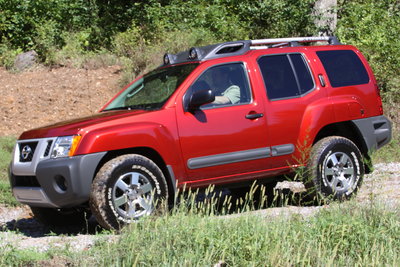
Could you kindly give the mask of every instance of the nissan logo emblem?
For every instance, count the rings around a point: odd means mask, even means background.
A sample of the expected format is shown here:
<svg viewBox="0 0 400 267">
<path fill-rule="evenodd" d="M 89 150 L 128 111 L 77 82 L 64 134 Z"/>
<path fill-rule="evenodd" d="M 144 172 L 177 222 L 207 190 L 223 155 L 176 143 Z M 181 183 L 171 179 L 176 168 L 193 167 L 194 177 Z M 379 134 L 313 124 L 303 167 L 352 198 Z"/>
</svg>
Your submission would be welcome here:
<svg viewBox="0 0 400 267">
<path fill-rule="evenodd" d="M 22 148 L 21 155 L 24 160 L 28 159 L 28 158 L 32 152 L 32 150 L 30 146 L 28 145 L 26 145 Z"/>
</svg>

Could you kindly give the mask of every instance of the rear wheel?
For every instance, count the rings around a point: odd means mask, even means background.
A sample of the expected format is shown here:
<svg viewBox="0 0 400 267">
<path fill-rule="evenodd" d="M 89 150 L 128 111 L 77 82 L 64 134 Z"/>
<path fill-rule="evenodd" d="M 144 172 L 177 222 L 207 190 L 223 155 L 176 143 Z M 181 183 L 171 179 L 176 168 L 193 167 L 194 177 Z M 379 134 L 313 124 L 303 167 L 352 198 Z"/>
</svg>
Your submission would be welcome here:
<svg viewBox="0 0 400 267">
<path fill-rule="evenodd" d="M 159 205 L 167 199 L 168 193 L 167 184 L 164 175 L 157 165 L 149 159 L 143 156 L 135 154 L 130 154 L 117 157 L 111 160 L 104 165 L 97 174 L 93 182 L 89 203 L 93 214 L 101 226 L 107 229 L 118 229 L 146 215 L 152 214 Z"/>
<path fill-rule="evenodd" d="M 314 187 L 314 196 L 318 195 L 324 198 L 328 197 L 332 197 L 335 199 L 347 199 L 356 193 L 362 181 L 364 173 L 364 165 L 362 161 L 362 156 L 359 150 L 355 144 L 347 138 L 336 136 L 323 138 L 314 145 L 312 149 L 310 160 L 308 167 L 309 178 L 308 185 L 312 184 Z"/>
</svg>

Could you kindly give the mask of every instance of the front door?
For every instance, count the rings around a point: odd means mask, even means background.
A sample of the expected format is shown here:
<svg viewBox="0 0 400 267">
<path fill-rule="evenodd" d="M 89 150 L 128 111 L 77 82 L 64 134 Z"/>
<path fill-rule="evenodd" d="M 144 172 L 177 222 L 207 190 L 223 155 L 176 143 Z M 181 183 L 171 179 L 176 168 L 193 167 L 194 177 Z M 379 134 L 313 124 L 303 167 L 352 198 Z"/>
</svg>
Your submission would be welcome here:
<svg viewBox="0 0 400 267">
<path fill-rule="evenodd" d="M 267 168 L 267 159 L 270 154 L 263 104 L 252 94 L 246 68 L 244 63 L 230 63 L 211 67 L 205 70 L 187 91 L 183 101 L 188 102 L 192 93 L 198 90 L 214 90 L 216 97 L 215 101 L 193 112 L 185 111 L 178 111 L 177 120 L 183 158 L 186 168 L 189 180 L 205 180 L 210 181 L 233 177 L 238 174 L 250 174 Z"/>
</svg>

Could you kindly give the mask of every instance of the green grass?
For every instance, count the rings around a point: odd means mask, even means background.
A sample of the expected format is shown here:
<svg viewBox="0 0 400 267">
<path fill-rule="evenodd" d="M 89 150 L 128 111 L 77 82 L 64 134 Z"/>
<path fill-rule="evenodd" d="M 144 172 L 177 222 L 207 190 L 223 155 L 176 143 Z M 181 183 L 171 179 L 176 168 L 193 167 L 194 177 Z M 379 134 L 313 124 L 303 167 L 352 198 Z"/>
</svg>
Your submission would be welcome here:
<svg viewBox="0 0 400 267">
<path fill-rule="evenodd" d="M 179 212 L 173 215 L 156 218 L 147 218 L 139 223 L 134 224 L 124 231 L 119 242 L 115 244 L 100 243 L 88 252 L 75 259 L 76 264 L 80 266 L 132 266 L 136 265 L 157 266 L 211 266 L 220 261 L 226 262 L 230 266 L 382 266 L 394 266 L 400 262 L 400 227 L 399 212 L 389 211 L 379 206 L 362 206 L 353 202 L 342 204 L 334 204 L 328 209 L 323 209 L 317 216 L 306 219 L 296 216 L 289 218 L 266 219 L 255 215 L 249 215 L 232 218 L 224 218 L 201 214 Z"/>
<path fill-rule="evenodd" d="M 384 114 L 391 120 L 392 124 L 392 139 L 390 143 L 374 153 L 372 154 L 373 163 L 388 162 L 400 162 L 400 117 L 399 119 L 400 109 L 397 103 L 384 103 L 384 107 L 385 111 Z"/>
<path fill-rule="evenodd" d="M 40 261 L 49 259 L 50 257 L 45 253 L 40 253 L 34 250 L 29 249 L 21 250 L 11 246 L 5 246 L 7 247 L 3 247 L 0 253 L 0 266 L 29 266 L 29 263 L 32 263 Z"/>
<path fill-rule="evenodd" d="M 68 248 L 55 250 L 43 253 L 36 253 L 32 250 L 4 249 L 0 250 L 0 266 L 20 266 L 51 263 L 60 258 L 74 266 L 212 266 L 222 260 L 230 266 L 397 266 L 400 261 L 400 210 L 389 210 L 376 203 L 367 205 L 356 203 L 355 200 L 342 203 L 336 203 L 320 209 L 317 215 L 305 218 L 293 214 L 290 218 L 265 218 L 255 215 L 249 215 L 227 218 L 181 209 L 169 215 L 146 218 L 125 229 L 116 243 L 98 242 L 89 251 L 72 253 Z"/>
<path fill-rule="evenodd" d="M 0 203 L 12 206 L 18 205 L 15 199 L 12 195 L 10 188 L 7 170 L 10 162 L 11 162 L 11 156 L 15 142 L 15 137 L 0 137 Z"/>
<path fill-rule="evenodd" d="M 400 160 L 400 136 L 399 132 L 394 131 L 396 132 L 393 132 L 393 137 L 391 142 L 387 145 L 375 152 L 372 156 L 372 162 L 374 163 L 395 162 L 399 162 Z"/>
</svg>

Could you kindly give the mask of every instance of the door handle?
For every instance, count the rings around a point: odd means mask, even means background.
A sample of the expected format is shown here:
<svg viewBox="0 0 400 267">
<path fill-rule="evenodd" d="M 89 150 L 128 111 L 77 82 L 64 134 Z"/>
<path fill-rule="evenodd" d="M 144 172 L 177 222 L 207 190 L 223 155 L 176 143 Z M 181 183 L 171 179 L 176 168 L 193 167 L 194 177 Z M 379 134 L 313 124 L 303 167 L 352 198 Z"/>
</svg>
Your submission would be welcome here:
<svg viewBox="0 0 400 267">
<path fill-rule="evenodd" d="M 264 116 L 263 113 L 252 113 L 248 114 L 245 116 L 247 120 L 248 119 L 252 120 L 255 119 L 260 118 Z"/>
<path fill-rule="evenodd" d="M 322 74 L 319 74 L 318 77 L 320 81 L 322 87 L 325 87 L 326 85 L 324 77 Z"/>
</svg>

